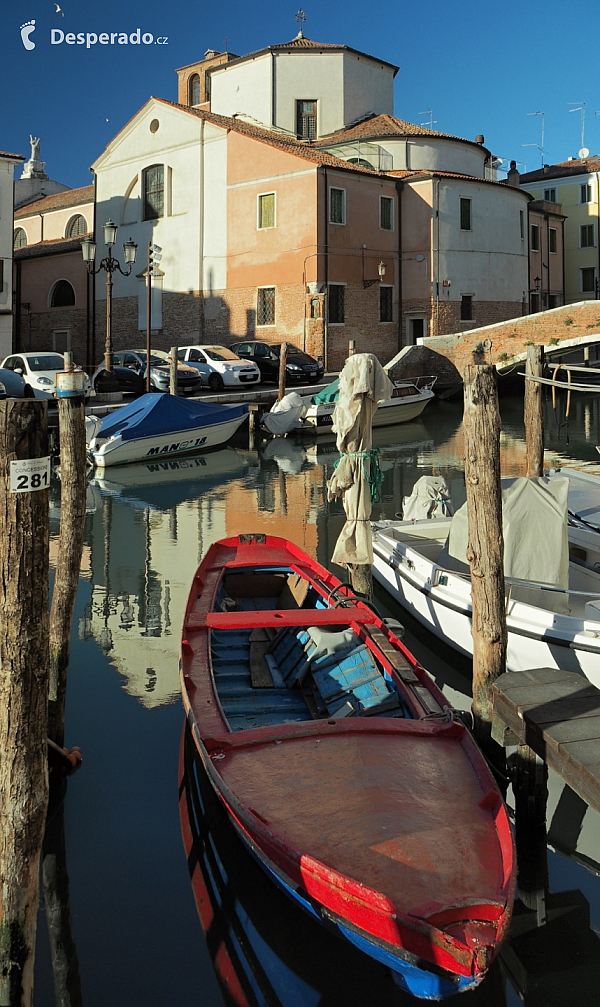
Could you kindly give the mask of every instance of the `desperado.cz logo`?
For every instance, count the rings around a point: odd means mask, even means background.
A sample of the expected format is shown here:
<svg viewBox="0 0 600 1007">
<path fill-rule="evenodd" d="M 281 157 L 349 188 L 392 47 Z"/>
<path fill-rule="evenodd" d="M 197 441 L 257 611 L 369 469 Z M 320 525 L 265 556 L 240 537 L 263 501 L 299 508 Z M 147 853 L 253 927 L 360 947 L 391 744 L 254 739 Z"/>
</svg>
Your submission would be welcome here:
<svg viewBox="0 0 600 1007">
<path fill-rule="evenodd" d="M 168 44 L 168 37 L 160 37 L 154 38 L 153 34 L 149 32 L 142 34 L 138 27 L 134 32 L 129 34 L 125 32 L 96 33 L 92 32 L 82 33 L 65 33 L 59 29 L 51 29 L 51 45 L 57 45 L 65 42 L 69 45 L 85 45 L 87 49 L 98 43 L 103 45 L 145 44 Z"/>
<path fill-rule="evenodd" d="M 69 45 L 85 45 L 87 49 L 98 43 L 102 45 L 147 44 L 168 44 L 168 36 L 160 36 L 155 39 L 152 33 L 148 32 L 142 34 L 138 27 L 134 32 L 128 33 L 124 32 L 96 33 L 92 32 L 82 33 L 66 33 L 59 29 L 51 29 L 51 45 L 58 45 L 64 42 Z M 35 19 L 21 25 L 19 30 L 24 47 L 28 50 L 33 50 L 36 44 L 31 37 L 35 29 Z"/>
</svg>

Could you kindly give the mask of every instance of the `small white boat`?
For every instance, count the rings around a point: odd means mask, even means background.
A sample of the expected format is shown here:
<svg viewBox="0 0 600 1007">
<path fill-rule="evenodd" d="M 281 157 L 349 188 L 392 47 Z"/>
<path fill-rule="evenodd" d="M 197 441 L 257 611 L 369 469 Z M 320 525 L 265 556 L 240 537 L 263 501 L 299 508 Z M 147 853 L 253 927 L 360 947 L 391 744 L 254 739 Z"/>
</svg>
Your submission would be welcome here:
<svg viewBox="0 0 600 1007">
<path fill-rule="evenodd" d="M 271 411 L 263 416 L 262 424 L 271 434 L 282 435 L 287 434 L 334 435 L 332 428 L 333 416 L 339 393 L 339 379 L 335 379 L 332 383 L 311 396 L 301 396 L 296 392 L 290 392 L 280 402 L 276 402 Z M 373 427 L 380 427 L 408 422 L 419 417 L 429 402 L 435 397 L 433 389 L 437 376 L 430 375 L 394 382 L 392 397 L 379 403 L 372 420 Z"/>
<path fill-rule="evenodd" d="M 505 552 L 506 611 L 508 636 L 507 670 L 522 670 L 538 667 L 553 667 L 584 673 L 593 684 L 600 688 L 600 534 L 586 527 L 568 524 L 569 480 L 556 478 L 503 480 L 503 516 Z M 374 576 L 393 597 L 437 637 L 462 654 L 472 656 L 470 572 L 464 558 L 467 530 L 465 505 L 455 515 L 420 519 L 373 523 Z"/>
<path fill-rule="evenodd" d="M 206 450 L 226 444 L 244 421 L 248 412 L 247 404 L 229 406 L 187 400 L 165 393 L 148 393 L 111 413 L 98 422 L 96 418 L 87 427 L 89 461 L 99 468 L 133 462 L 159 462 L 164 459 Z"/>
<path fill-rule="evenodd" d="M 417 418 L 434 397 L 433 387 L 437 376 L 431 375 L 408 380 L 400 380 L 394 383 L 392 397 L 380 403 L 373 417 L 372 426 L 379 427 L 408 422 Z M 306 401 L 306 410 L 301 421 L 301 431 L 319 435 L 332 433 L 333 414 L 337 399 L 339 381 L 336 380 Z"/>
</svg>

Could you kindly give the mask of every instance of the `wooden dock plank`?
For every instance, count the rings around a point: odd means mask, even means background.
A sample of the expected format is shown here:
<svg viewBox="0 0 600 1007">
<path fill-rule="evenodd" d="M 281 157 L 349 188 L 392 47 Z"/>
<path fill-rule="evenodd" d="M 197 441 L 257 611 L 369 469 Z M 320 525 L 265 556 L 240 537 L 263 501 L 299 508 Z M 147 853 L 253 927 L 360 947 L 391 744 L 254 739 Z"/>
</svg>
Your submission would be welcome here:
<svg viewBox="0 0 600 1007">
<path fill-rule="evenodd" d="M 494 714 L 507 725 L 520 742 L 528 745 L 578 793 L 580 797 L 597 810 L 600 810 L 600 691 L 581 675 L 554 669 L 533 669 L 525 672 L 510 672 L 499 677 L 493 687 Z"/>
</svg>

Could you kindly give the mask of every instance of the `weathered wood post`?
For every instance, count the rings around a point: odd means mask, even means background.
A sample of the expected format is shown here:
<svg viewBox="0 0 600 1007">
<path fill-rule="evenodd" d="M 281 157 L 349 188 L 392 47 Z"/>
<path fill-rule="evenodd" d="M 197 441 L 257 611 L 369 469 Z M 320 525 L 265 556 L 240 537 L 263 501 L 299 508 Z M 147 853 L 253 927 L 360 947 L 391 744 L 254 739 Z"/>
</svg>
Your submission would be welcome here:
<svg viewBox="0 0 600 1007">
<path fill-rule="evenodd" d="M 542 376 L 544 361 L 543 347 L 531 345 L 527 347 L 526 375 L 524 393 L 524 419 L 526 442 L 526 452 L 527 476 L 542 476 L 544 464 L 543 396 L 541 383 L 531 379 Z"/>
<path fill-rule="evenodd" d="M 285 383 L 287 359 L 288 346 L 286 342 L 282 342 L 280 349 L 279 370 L 279 378 L 278 401 L 282 400 L 285 394 Z"/>
<path fill-rule="evenodd" d="M 373 588 L 372 569 L 370 565 L 353 565 L 350 569 L 352 587 L 354 591 L 364 597 L 371 602 L 373 601 Z"/>
<path fill-rule="evenodd" d="M 58 405 L 60 446 L 61 502 L 59 549 L 50 616 L 50 674 L 48 736 L 59 746 L 63 747 L 66 690 L 72 620 L 79 578 L 83 542 L 86 505 L 86 448 L 84 402 L 82 395 L 59 398 Z"/>
<path fill-rule="evenodd" d="M 473 659 L 473 697 L 474 733 L 478 742 L 490 758 L 504 764 L 504 750 L 491 738 L 492 710 L 491 686 L 506 669 L 507 633 L 506 629 L 499 443 L 500 423 L 495 366 L 487 364 L 469 365 L 465 368 L 464 381 L 465 480 L 468 514 L 468 541 L 467 556 L 471 571 Z"/>
<path fill-rule="evenodd" d="M 48 799 L 47 769 L 48 679 L 49 656 L 48 611 L 49 539 L 48 490 L 50 474 L 48 451 L 47 405 L 44 401 L 8 399 L 0 403 L 0 621 L 0 1007 L 31 1007 L 33 996 L 33 975 L 40 858 Z"/>
<path fill-rule="evenodd" d="M 170 350 L 169 361 L 170 366 L 169 370 L 170 378 L 170 394 L 176 397 L 178 393 L 177 382 L 177 346 L 172 346 Z"/>
</svg>

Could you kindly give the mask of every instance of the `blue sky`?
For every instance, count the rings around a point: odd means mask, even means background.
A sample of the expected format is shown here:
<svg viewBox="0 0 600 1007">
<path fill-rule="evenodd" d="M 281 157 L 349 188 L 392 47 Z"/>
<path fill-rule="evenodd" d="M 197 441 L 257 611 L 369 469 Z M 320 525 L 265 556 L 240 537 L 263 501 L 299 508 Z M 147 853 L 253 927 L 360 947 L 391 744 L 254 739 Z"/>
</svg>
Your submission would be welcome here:
<svg viewBox="0 0 600 1007">
<path fill-rule="evenodd" d="M 434 129 L 471 139 L 481 132 L 494 155 L 518 161 L 521 172 L 541 166 L 542 118 L 528 113 L 544 112 L 544 160 L 549 164 L 576 155 L 581 146 L 582 112 L 568 110 L 585 102 L 585 145 L 592 154 L 600 153 L 600 104 L 594 39 L 596 31 L 593 7 L 576 0 L 566 7 L 555 0 L 491 8 L 473 0 L 432 0 L 427 4 L 393 2 L 383 5 L 323 0 L 317 5 L 306 0 L 304 34 L 312 40 L 345 44 L 400 66 L 395 85 L 395 115 L 417 124 L 435 120 Z M 90 183 L 89 167 L 110 140 L 151 94 L 176 101 L 176 68 L 195 61 L 209 48 L 229 50 L 240 55 L 295 37 L 298 1 L 255 0 L 254 4 L 230 0 L 202 5 L 196 0 L 122 0 L 61 0 L 64 17 L 55 13 L 53 0 L 10 0 L 4 6 L 0 61 L 0 86 L 7 97 L 0 122 L 0 149 L 29 156 L 29 133 L 41 137 L 41 154 L 51 178 L 73 187 Z M 51 29 L 74 33 L 133 32 L 137 29 L 168 40 L 166 44 L 86 45 L 49 44 Z M 20 26 L 34 19 L 36 23 L 30 37 L 36 48 L 26 51 L 21 40 Z"/>
</svg>

